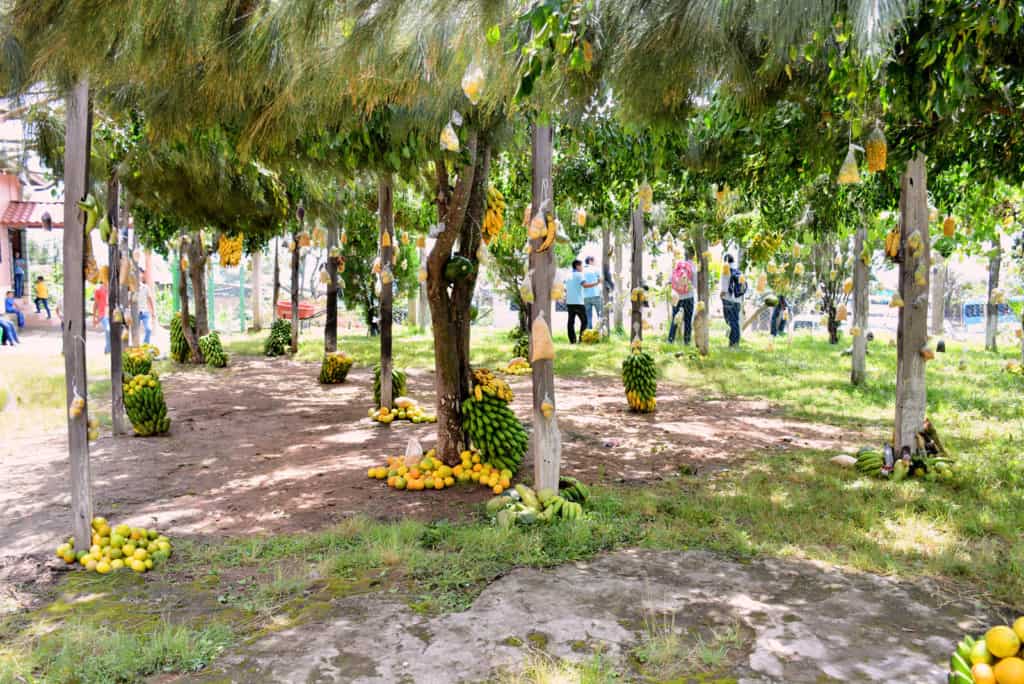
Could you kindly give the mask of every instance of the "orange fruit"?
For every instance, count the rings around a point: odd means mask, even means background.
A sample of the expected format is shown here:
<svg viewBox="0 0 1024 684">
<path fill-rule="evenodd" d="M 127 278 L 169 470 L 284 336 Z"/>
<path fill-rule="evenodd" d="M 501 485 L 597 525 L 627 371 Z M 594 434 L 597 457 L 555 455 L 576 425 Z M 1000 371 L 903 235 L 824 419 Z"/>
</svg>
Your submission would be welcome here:
<svg viewBox="0 0 1024 684">
<path fill-rule="evenodd" d="M 1000 625 L 991 628 L 985 635 L 985 642 L 990 653 L 998 658 L 1007 658 L 1017 655 L 1021 646 L 1021 642 L 1014 630 L 1007 626 Z"/>
<path fill-rule="evenodd" d="M 444 478 L 444 483 L 446 487 L 454 485 L 455 481 L 453 477 L 449 476 Z"/>
<path fill-rule="evenodd" d="M 497 484 L 492 486 L 492 492 L 496 495 L 497 495 L 501 494 L 504 490 L 502 486 Z"/>
<path fill-rule="evenodd" d="M 972 667 L 971 672 L 975 684 L 996 684 L 996 679 L 993 670 L 988 664 L 982 663 L 977 663 Z"/>
<path fill-rule="evenodd" d="M 440 490 L 444 488 L 445 484 L 444 480 L 440 478 L 436 478 L 434 484 L 434 486 L 436 490 Z"/>
<path fill-rule="evenodd" d="M 397 476 L 389 476 L 387 479 L 387 485 L 390 487 L 394 487 L 394 484 Z"/>
<path fill-rule="evenodd" d="M 475 472 L 479 472 L 482 470 L 483 466 L 477 461 L 475 461 L 472 470 Z"/>
<path fill-rule="evenodd" d="M 1024 684 L 1024 660 L 1017 657 L 1008 657 L 999 661 L 993 669 L 994 676 L 998 684 Z"/>
</svg>

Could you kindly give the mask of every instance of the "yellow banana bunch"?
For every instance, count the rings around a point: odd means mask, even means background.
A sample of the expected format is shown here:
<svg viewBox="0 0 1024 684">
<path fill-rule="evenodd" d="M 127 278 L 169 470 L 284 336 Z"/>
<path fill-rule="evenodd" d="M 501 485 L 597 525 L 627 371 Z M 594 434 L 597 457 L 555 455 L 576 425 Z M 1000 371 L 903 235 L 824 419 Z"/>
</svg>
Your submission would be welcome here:
<svg viewBox="0 0 1024 684">
<path fill-rule="evenodd" d="M 243 237 L 241 234 L 234 237 L 229 237 L 221 233 L 218 243 L 218 252 L 221 266 L 228 267 L 237 266 L 240 262 L 242 253 Z"/>
<path fill-rule="evenodd" d="M 898 254 L 900 246 L 900 240 L 901 238 L 899 229 L 894 228 L 887 233 L 885 239 L 885 254 L 891 258 L 895 258 Z"/>
<path fill-rule="evenodd" d="M 502 231 L 504 224 L 504 212 L 506 205 L 504 198 L 500 191 L 490 184 L 487 190 L 487 206 L 484 219 L 482 236 L 484 243 L 489 243 L 491 239 L 498 236 Z"/>
<path fill-rule="evenodd" d="M 509 403 L 513 398 L 513 394 L 508 384 L 503 380 L 496 377 L 489 369 L 473 369 L 474 396 L 478 401 L 482 401 L 484 395 L 492 396 Z"/>
</svg>

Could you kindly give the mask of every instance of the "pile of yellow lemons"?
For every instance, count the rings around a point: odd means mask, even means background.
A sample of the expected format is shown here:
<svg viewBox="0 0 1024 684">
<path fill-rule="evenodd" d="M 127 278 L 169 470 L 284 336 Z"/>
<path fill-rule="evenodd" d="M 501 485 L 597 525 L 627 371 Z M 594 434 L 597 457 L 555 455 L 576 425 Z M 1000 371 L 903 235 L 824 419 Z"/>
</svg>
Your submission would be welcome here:
<svg viewBox="0 0 1024 684">
<path fill-rule="evenodd" d="M 475 449 L 463 451 L 460 455 L 460 464 L 453 467 L 446 465 L 436 457 L 436 449 L 431 449 L 419 460 L 408 458 L 404 456 L 386 456 L 387 465 L 368 468 L 367 476 L 372 479 L 385 480 L 387 485 L 393 489 L 412 491 L 439 490 L 454 486 L 457 483 L 477 483 L 488 488 L 495 494 L 500 494 L 511 486 L 512 472 L 507 469 L 498 469 L 490 464 L 481 462 L 480 453 Z"/>
<path fill-rule="evenodd" d="M 133 527 L 123 524 L 112 527 L 104 517 L 95 517 L 91 524 L 92 532 L 92 546 L 87 550 L 75 551 L 73 537 L 57 548 L 56 555 L 69 564 L 78 563 L 88 570 L 103 574 L 126 568 L 138 573 L 143 573 L 154 568 L 158 564 L 170 557 L 172 549 L 169 539 L 156 531 Z"/>
</svg>

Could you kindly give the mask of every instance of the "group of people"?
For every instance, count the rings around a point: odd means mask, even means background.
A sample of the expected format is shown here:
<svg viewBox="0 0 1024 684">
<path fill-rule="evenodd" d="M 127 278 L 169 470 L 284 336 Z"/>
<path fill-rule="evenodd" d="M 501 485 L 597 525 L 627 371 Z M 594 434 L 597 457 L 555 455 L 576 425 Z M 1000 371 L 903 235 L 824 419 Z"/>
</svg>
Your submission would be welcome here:
<svg viewBox="0 0 1024 684">
<path fill-rule="evenodd" d="M 602 284 L 610 290 L 615 286 L 608 274 L 602 274 L 593 256 L 587 256 L 584 262 L 576 258 L 572 263 L 572 271 L 565 281 L 565 298 L 568 314 L 568 335 L 570 344 L 575 344 L 581 339 L 583 330 L 596 329 L 603 315 L 602 292 L 600 288 Z M 579 332 L 577 335 L 576 324 L 579 320 Z"/>
<path fill-rule="evenodd" d="M 5 293 L 4 308 L 4 313 L 15 316 L 17 327 L 5 316 L 0 318 L 0 329 L 3 344 L 13 346 L 19 343 L 18 329 L 25 328 L 25 315 L 17 301 L 22 295 L 18 294 L 19 289 L 23 289 L 22 281 L 24 276 L 24 271 L 20 277 L 15 273 L 15 290 L 9 290 Z M 41 316 L 44 309 L 48 320 L 52 315 L 49 305 L 49 291 L 44 276 L 38 276 L 33 287 L 33 299 L 37 314 Z"/>
<path fill-rule="evenodd" d="M 140 268 L 140 282 L 134 295 L 139 311 L 139 322 L 143 325 L 145 345 L 150 343 L 152 331 L 152 322 L 155 318 L 155 301 L 151 289 L 144 279 L 145 271 Z M 110 353 L 110 341 L 109 289 L 106 283 L 102 283 L 93 291 L 93 301 L 92 318 L 94 327 L 102 327 L 105 334 L 105 346 L 104 353 Z"/>
</svg>

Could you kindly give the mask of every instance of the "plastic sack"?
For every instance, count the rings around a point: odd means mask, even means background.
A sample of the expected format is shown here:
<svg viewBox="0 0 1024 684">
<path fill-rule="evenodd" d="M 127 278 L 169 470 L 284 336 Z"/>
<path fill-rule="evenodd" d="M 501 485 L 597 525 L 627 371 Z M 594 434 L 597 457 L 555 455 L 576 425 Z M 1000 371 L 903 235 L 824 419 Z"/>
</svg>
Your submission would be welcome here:
<svg viewBox="0 0 1024 684">
<path fill-rule="evenodd" d="M 423 235 L 416 237 L 416 245 L 417 249 L 426 249 L 426 239 Z"/>
<path fill-rule="evenodd" d="M 575 211 L 575 220 L 578 227 L 584 227 L 586 223 L 587 218 L 587 214 L 586 209 L 580 208 Z"/>
<path fill-rule="evenodd" d="M 880 127 L 876 125 L 868 137 L 865 144 L 867 166 L 869 173 L 875 173 L 886 169 L 887 161 L 887 141 Z"/>
<path fill-rule="evenodd" d="M 479 65 L 471 63 L 467 68 L 462 78 L 461 85 L 464 93 L 471 104 L 476 105 L 479 101 L 485 85 L 485 76 L 483 71 Z"/>
<path fill-rule="evenodd" d="M 443 150 L 456 153 L 460 151 L 460 144 L 459 139 L 452 124 L 448 123 L 441 132 L 440 137 L 440 145 Z"/>
<path fill-rule="evenodd" d="M 561 283 L 553 283 L 551 289 L 551 301 L 558 301 L 562 300 L 565 296 L 565 286 Z"/>
<path fill-rule="evenodd" d="M 533 272 L 531 269 L 527 274 L 525 279 L 519 284 L 519 293 L 523 302 L 528 304 L 533 303 L 535 299 L 532 287 L 532 278 Z"/>
<path fill-rule="evenodd" d="M 535 240 L 544 238 L 547 233 L 547 228 L 542 211 L 538 211 L 530 220 L 528 234 L 530 239 Z"/>
<path fill-rule="evenodd" d="M 417 276 L 418 282 L 422 283 L 427 281 L 427 270 L 423 267 L 421 267 L 418 272 Z"/>
<path fill-rule="evenodd" d="M 851 144 L 848 149 L 848 152 L 840 168 L 837 181 L 839 185 L 854 184 L 859 184 L 861 179 L 855 152 L 856 146 Z"/>
<path fill-rule="evenodd" d="M 549 324 L 545 321 L 543 312 L 533 321 L 531 333 L 531 347 L 532 351 L 531 364 L 541 360 L 554 360 L 554 347 Z"/>
<path fill-rule="evenodd" d="M 424 453 L 421 444 L 417 438 L 413 437 L 408 440 L 404 454 L 406 463 L 418 463 L 422 458 Z"/>
</svg>

